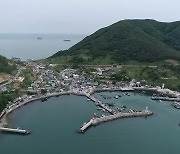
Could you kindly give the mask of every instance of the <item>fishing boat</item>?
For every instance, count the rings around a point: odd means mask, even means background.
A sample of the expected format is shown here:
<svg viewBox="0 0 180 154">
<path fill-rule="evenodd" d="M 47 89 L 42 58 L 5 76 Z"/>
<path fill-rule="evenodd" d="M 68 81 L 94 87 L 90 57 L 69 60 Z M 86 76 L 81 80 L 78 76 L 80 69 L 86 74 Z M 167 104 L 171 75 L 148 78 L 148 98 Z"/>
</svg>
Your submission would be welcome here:
<svg viewBox="0 0 180 154">
<path fill-rule="evenodd" d="M 117 99 L 119 98 L 119 97 L 118 95 L 113 98 Z"/>
<path fill-rule="evenodd" d="M 41 100 L 42 102 L 47 101 L 47 98 L 42 98 Z"/>
</svg>

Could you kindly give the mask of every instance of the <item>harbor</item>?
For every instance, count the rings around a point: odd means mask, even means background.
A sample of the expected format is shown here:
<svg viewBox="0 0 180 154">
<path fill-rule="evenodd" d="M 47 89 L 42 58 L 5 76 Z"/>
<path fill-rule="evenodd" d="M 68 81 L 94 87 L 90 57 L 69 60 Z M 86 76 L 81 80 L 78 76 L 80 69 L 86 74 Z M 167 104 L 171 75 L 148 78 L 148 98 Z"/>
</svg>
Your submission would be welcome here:
<svg viewBox="0 0 180 154">
<path fill-rule="evenodd" d="M 8 119 L 12 119 L 8 127 L 15 128 L 20 127 L 33 133 L 27 136 L 21 135 L 11 135 L 3 133 L 0 133 L 0 147 L 2 153 L 13 153 L 13 149 L 16 149 L 16 153 L 23 154 L 24 148 L 27 150 L 27 154 L 36 153 L 40 153 L 42 152 L 46 154 L 59 152 L 62 153 L 65 151 L 68 153 L 86 153 L 88 154 L 97 152 L 106 154 L 111 153 L 118 153 L 119 149 L 123 153 L 131 153 L 133 150 L 136 153 L 144 153 L 147 151 L 139 147 L 147 145 L 151 145 L 155 150 L 162 150 L 157 148 L 157 144 L 161 144 L 163 146 L 165 141 L 165 144 L 170 145 L 164 148 L 163 153 L 167 154 L 167 150 L 173 152 L 178 148 L 179 138 L 179 118 L 173 118 L 179 114 L 179 110 L 175 110 L 169 102 L 157 103 L 152 100 L 150 96 L 135 94 L 129 92 L 130 96 L 122 95 L 125 93 L 117 92 L 104 92 L 100 93 L 95 93 L 93 96 L 101 101 L 116 103 L 115 106 L 120 107 L 124 105 L 128 108 L 122 112 L 127 113 L 131 109 L 144 109 L 148 105 L 149 110 L 153 112 L 153 116 L 145 117 L 120 118 L 120 119 L 104 122 L 98 125 L 89 127 L 86 130 L 84 134 L 75 132 L 80 129 L 84 122 L 88 122 L 93 117 L 93 113 L 97 113 L 97 117 L 104 113 L 106 117 L 112 114 L 97 110 L 95 103 L 91 101 L 87 101 L 87 98 L 83 96 L 67 95 L 63 95 L 60 97 L 52 97 L 43 102 L 40 100 L 29 104 L 21 108 L 19 108 L 17 112 L 11 112 Z M 101 95 L 111 96 L 111 99 L 105 100 Z M 171 142 L 167 139 L 172 138 L 175 142 L 173 147 L 171 146 Z M 123 96 L 118 99 L 113 98 L 119 94 Z M 135 144 L 133 140 L 137 138 L 141 138 Z M 158 133 L 159 138 L 155 139 Z M 128 140 L 128 144 L 123 141 Z M 128 151 L 131 146 L 132 151 Z M 31 148 L 35 146 L 37 148 Z M 96 148 L 89 148 L 94 147 Z"/>
<path fill-rule="evenodd" d="M 87 97 L 87 99 L 92 101 L 97 108 L 97 110 L 104 111 L 102 112 L 108 113 L 114 117 L 122 118 L 122 116 L 127 114 L 121 112 L 126 109 L 126 105 L 122 105 L 121 107 L 116 106 L 114 102 L 107 102 L 113 98 L 117 100 L 123 96 L 130 96 L 129 92 L 134 92 L 138 91 L 139 93 L 147 91 L 151 91 L 157 94 L 150 99 L 155 100 L 180 101 L 180 93 L 164 88 L 164 84 L 162 87 L 155 86 L 157 87 L 152 87 L 147 85 L 145 86 L 141 86 L 140 83 L 133 80 L 128 83 L 115 84 L 103 83 L 100 84 L 92 79 L 94 78 L 89 79 L 81 74 L 77 74 L 77 70 L 69 68 L 63 70 L 58 74 L 54 72 L 54 70 L 47 67 L 42 64 L 38 64 L 31 61 L 26 64 L 27 65 L 23 69 L 27 67 L 31 67 L 36 75 L 41 74 L 24 92 L 27 92 L 27 94 L 17 98 L 11 102 L 8 102 L 5 108 L 0 115 L 0 127 L 5 128 L 5 125 L 7 125 L 7 119 L 6 121 L 7 116 L 17 109 L 29 103 L 34 102 L 39 100 L 45 102 L 52 97 L 56 97 L 64 95 L 70 95 L 83 96 Z M 103 101 L 95 97 L 97 92 L 106 92 L 110 93 L 117 92 L 118 94 L 112 97 L 110 96 L 102 95 Z M 139 111 L 139 109 L 134 110 L 130 109 L 128 110 L 132 113 L 127 113 L 128 117 L 132 115 L 136 116 Z M 114 120 L 113 118 L 106 117 L 109 115 L 102 115 L 100 118 Z M 88 127 L 85 125 L 87 128 L 92 125 L 94 121 L 92 123 L 91 119 Z M 39 83 L 44 82 L 44 87 Z M 179 108 L 175 104 L 174 107 Z M 141 114 L 138 114 L 139 117 Z M 102 121 L 104 120 L 99 120 Z"/>
<path fill-rule="evenodd" d="M 120 91 L 121 92 L 134 91 L 134 89 L 130 87 L 116 87 L 112 88 L 108 88 L 96 89 L 98 88 L 93 89 L 89 89 L 81 91 L 79 90 L 73 90 L 65 92 L 57 92 L 51 93 L 44 95 L 36 97 L 31 97 L 22 101 L 18 101 L 2 111 L 0 115 L 0 125 L 3 129 L 5 124 L 6 126 L 6 120 L 5 120 L 8 115 L 9 114 L 15 110 L 31 102 L 33 102 L 39 100 L 43 101 L 47 101 L 48 98 L 64 95 L 69 95 L 86 96 L 89 100 L 93 101 L 96 106 L 99 106 L 99 108 L 105 111 L 106 111 L 112 115 L 116 115 L 113 117 L 118 117 L 120 118 L 125 114 L 119 113 L 119 110 L 116 110 L 109 105 L 106 104 L 96 98 L 91 94 L 94 94 L 96 92 L 105 91 L 103 92 L 110 91 L 116 92 Z M 175 97 L 175 98 L 168 97 L 152 96 L 151 98 L 152 100 L 156 100 L 175 101 L 180 101 L 179 97 Z M 92 124 L 95 125 L 95 122 L 90 120 L 91 122 L 91 123 L 88 127 L 92 125 Z M 117 99 L 119 98 L 119 95 L 118 95 L 114 98 Z M 133 115 L 135 115 L 139 112 L 134 112 Z M 104 116 L 102 119 L 109 119 L 108 117 L 104 118 Z M 126 92 L 125 95 L 129 96 L 128 92 L 127 94 Z M 177 105 L 174 105 L 174 107 L 178 108 Z M 130 117 L 131 117 L 131 114 L 127 113 Z M 145 90 L 144 88 L 140 90 Z M 156 90 L 154 89 L 149 89 L 152 90 Z M 135 89 L 137 90 L 136 87 Z M 141 115 L 140 113 L 139 116 Z M 103 120 L 98 120 L 101 121 Z M 112 119 L 111 117 L 110 119 Z M 110 120 L 106 120 L 108 121 Z M 120 116 L 117 116 L 118 115 Z"/>
</svg>

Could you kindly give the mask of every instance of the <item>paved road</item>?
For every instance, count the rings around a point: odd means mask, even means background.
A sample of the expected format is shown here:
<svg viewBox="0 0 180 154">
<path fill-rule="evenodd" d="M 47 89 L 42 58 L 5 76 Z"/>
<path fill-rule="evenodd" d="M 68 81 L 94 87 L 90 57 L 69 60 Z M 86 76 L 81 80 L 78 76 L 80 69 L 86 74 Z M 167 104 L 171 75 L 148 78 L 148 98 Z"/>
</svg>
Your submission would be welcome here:
<svg viewBox="0 0 180 154">
<path fill-rule="evenodd" d="M 120 66 L 133 67 L 148 67 L 155 68 L 158 66 L 156 65 L 117 65 Z M 79 65 L 77 66 L 90 67 L 112 67 L 112 65 Z M 74 65 L 64 64 L 54 64 L 57 65 L 63 65 L 61 66 L 65 65 L 68 66 L 72 66 Z"/>
</svg>

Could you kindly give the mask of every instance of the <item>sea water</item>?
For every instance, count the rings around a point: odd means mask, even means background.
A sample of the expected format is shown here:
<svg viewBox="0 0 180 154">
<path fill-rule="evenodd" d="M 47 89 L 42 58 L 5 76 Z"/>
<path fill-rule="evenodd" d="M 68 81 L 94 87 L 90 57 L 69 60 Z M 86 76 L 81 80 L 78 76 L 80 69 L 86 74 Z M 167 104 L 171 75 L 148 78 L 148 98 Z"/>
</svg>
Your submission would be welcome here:
<svg viewBox="0 0 180 154">
<path fill-rule="evenodd" d="M 65 50 L 68 49 L 83 39 L 86 35 L 80 34 L 68 34 L 70 35 L 64 34 L 0 34 L 0 55 L 2 55 L 8 58 L 17 57 L 17 58 L 21 58 L 22 60 L 33 59 L 35 60 L 49 57 L 61 50 Z M 65 40 L 69 40 L 70 41 L 65 41 Z"/>
<path fill-rule="evenodd" d="M 0 134 L 0 152 L 8 154 L 51 154 L 90 154 L 94 153 L 103 154 L 113 154 L 117 153 L 130 154 L 162 154 L 160 153 L 167 154 L 171 153 L 174 154 L 179 154 L 180 132 L 180 128 L 178 125 L 180 121 L 180 112 L 171 106 L 170 102 L 152 101 L 150 95 L 138 93 L 130 93 L 130 96 L 124 95 L 124 93 L 118 92 L 105 92 L 93 94 L 94 96 L 104 102 L 114 103 L 118 107 L 124 105 L 128 108 L 122 112 L 128 112 L 129 109 L 141 110 L 146 108 L 146 106 L 155 114 L 147 118 L 141 117 L 136 118 L 120 119 L 98 125 L 98 126 L 89 128 L 84 134 L 79 134 L 76 132 L 84 122 L 88 122 L 95 112 L 98 115 L 105 114 L 101 111 L 97 111 L 97 108 L 92 101 L 88 101 L 85 97 L 71 95 L 67 96 L 53 97 L 44 102 L 38 101 L 29 104 L 13 112 L 9 117 L 10 124 L 9 127 L 17 128 L 18 127 L 32 131 L 31 135 L 26 136 L 7 134 Z M 105 100 L 101 95 L 111 96 L 111 99 Z M 119 95 L 123 95 L 119 99 L 115 99 L 114 96 Z"/>
</svg>

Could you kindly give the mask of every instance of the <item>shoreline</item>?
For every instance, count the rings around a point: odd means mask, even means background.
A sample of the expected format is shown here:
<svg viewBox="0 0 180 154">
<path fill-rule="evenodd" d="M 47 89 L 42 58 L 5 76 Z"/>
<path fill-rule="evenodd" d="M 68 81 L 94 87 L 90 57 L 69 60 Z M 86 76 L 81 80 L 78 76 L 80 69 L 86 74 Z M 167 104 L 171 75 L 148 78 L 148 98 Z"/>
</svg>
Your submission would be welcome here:
<svg viewBox="0 0 180 154">
<path fill-rule="evenodd" d="M 165 94 L 168 96 L 168 94 L 164 93 L 162 92 L 164 91 L 158 91 L 158 88 L 154 88 L 140 87 L 115 87 L 113 88 L 100 88 L 88 89 L 88 92 L 84 91 L 72 91 L 62 92 L 52 93 L 42 96 L 41 96 L 27 100 L 23 101 L 22 103 L 14 104 L 16 106 L 12 106 L 14 107 L 8 109 L 6 108 L 1 112 L 0 117 L 0 127 L 4 127 L 8 125 L 8 123 L 7 118 L 9 114 L 10 114 L 17 109 L 25 105 L 38 100 L 47 99 L 51 97 L 55 97 L 65 95 L 70 95 L 70 94 L 78 96 L 84 96 L 88 98 L 87 95 L 87 94 L 92 95 L 97 92 L 116 92 L 114 91 L 128 92 L 132 91 L 132 92 L 137 90 L 144 91 L 153 91 L 158 93 Z"/>
<path fill-rule="evenodd" d="M 44 99 L 48 98 L 47 99 L 51 97 L 54 97 L 64 95 L 70 95 L 70 94 L 78 96 L 83 96 L 87 97 L 85 92 L 80 92 L 68 91 L 66 92 L 52 93 L 48 95 L 49 94 L 35 98 L 30 99 L 23 102 L 9 109 L 6 109 L 6 108 L 1 112 L 0 119 L 0 127 L 4 127 L 8 125 L 8 123 L 7 118 L 9 114 L 10 114 L 17 109 L 25 105 L 35 101 Z M 90 89 L 92 90 L 88 93 L 91 95 L 95 93 L 96 92 L 112 91 L 121 91 L 121 89 Z"/>
<path fill-rule="evenodd" d="M 3 127 L 8 125 L 8 123 L 7 119 L 8 115 L 12 113 L 14 111 L 23 106 L 38 100 L 46 99 L 47 97 L 47 99 L 53 97 L 65 95 L 72 95 L 70 94 L 78 96 L 85 96 L 86 98 L 86 94 L 85 93 L 81 93 L 68 91 L 66 92 L 52 93 L 42 96 L 35 98 L 30 99 L 23 102 L 9 109 L 7 109 L 5 108 L 2 112 L 0 116 L 0 127 Z"/>
<path fill-rule="evenodd" d="M 17 109 L 25 105 L 35 101 L 40 100 L 47 98 L 58 96 L 64 95 L 68 95 L 72 93 L 68 92 L 64 92 L 62 93 L 53 93 L 48 95 L 42 96 L 35 98 L 30 99 L 23 102 L 9 109 L 7 109 L 5 108 L 2 112 L 0 118 L 0 127 L 3 127 L 8 125 L 8 123 L 7 118 L 9 114 L 10 114 Z"/>
</svg>

